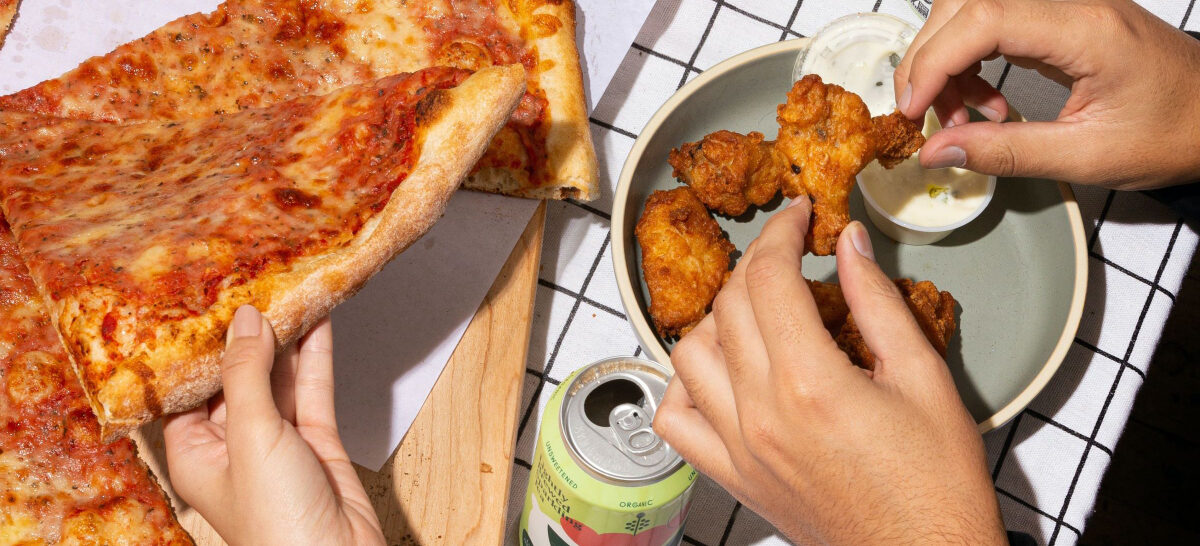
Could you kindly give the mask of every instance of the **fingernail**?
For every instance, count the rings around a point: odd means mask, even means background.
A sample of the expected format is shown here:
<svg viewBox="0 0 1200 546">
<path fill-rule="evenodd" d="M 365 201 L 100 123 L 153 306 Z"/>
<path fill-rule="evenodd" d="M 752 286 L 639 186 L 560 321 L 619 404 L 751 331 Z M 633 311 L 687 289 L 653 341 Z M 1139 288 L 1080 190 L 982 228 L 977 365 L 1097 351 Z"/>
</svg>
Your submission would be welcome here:
<svg viewBox="0 0 1200 546">
<path fill-rule="evenodd" d="M 996 110 L 986 106 L 977 106 L 976 110 L 987 118 L 992 121 L 998 122 L 1002 121 L 1000 113 Z"/>
<path fill-rule="evenodd" d="M 908 108 L 910 104 L 912 96 L 912 84 L 908 83 L 898 100 L 897 105 L 900 111 L 906 115 L 908 115 Z"/>
<path fill-rule="evenodd" d="M 948 146 L 936 152 L 930 160 L 926 168 L 931 169 L 935 169 L 953 167 L 965 167 L 967 160 L 966 152 L 962 148 L 955 146 Z"/>
<path fill-rule="evenodd" d="M 233 333 L 233 338 L 258 337 L 261 333 L 261 315 L 253 306 L 247 305 L 243 305 L 237 309 L 230 328 Z"/>
<path fill-rule="evenodd" d="M 804 200 L 800 195 L 795 198 L 791 199 L 785 208 L 791 208 L 800 205 Z"/>
<path fill-rule="evenodd" d="M 875 260 L 872 246 L 869 234 L 862 222 L 854 221 L 846 228 L 851 230 L 850 237 L 855 250 L 861 255 L 873 261 Z"/>
<path fill-rule="evenodd" d="M 941 125 L 943 129 L 948 129 L 953 127 L 957 125 L 957 124 L 952 117 L 951 118 L 947 118 L 945 122 Z"/>
</svg>

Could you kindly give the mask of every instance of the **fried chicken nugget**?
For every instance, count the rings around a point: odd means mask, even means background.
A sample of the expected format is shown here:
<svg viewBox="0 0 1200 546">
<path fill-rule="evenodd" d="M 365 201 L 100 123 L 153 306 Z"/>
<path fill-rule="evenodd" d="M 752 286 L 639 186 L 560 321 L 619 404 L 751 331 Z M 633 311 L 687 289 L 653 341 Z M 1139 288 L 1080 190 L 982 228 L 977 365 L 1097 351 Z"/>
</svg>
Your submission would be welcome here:
<svg viewBox="0 0 1200 546">
<path fill-rule="evenodd" d="M 948 344 L 957 326 L 954 310 L 956 302 L 949 292 L 941 291 L 930 281 L 915 282 L 905 277 L 893 280 L 926 338 L 942 357 L 946 357 Z M 874 370 L 876 359 L 866 343 L 847 304 L 839 285 L 817 281 L 808 281 L 824 325 L 854 365 L 869 370 Z"/>
<path fill-rule="evenodd" d="M 926 140 L 921 131 L 922 127 L 910 120 L 898 110 L 886 116 L 879 116 L 871 119 L 874 130 L 874 140 L 877 148 L 876 159 L 884 168 L 891 169 L 908 158 L 922 147 Z"/>
<path fill-rule="evenodd" d="M 828 255 L 834 252 L 837 238 L 849 221 L 849 195 L 854 185 L 856 175 L 872 160 L 878 157 L 885 168 L 891 168 L 920 148 L 925 143 L 919 127 L 899 113 L 873 118 L 861 98 L 837 85 L 823 83 L 819 76 L 811 74 L 797 81 L 788 93 L 786 102 L 777 107 L 777 118 L 780 128 L 775 147 L 788 162 L 791 175 L 786 178 L 782 188 L 786 197 L 793 198 L 806 193 L 813 202 L 813 216 L 805 247 L 815 255 Z"/>
<path fill-rule="evenodd" d="M 868 109 L 860 98 L 839 86 L 823 84 L 819 76 L 809 74 L 795 83 L 787 95 L 787 102 L 777 107 L 777 120 L 780 126 L 776 147 L 790 163 L 791 171 L 800 173 L 790 177 L 783 183 L 783 193 L 791 199 L 807 193 L 812 202 L 813 216 L 805 247 L 816 256 L 833 254 L 838 235 L 850 220 L 848 199 L 857 174 L 875 157 L 874 129 Z"/>
<path fill-rule="evenodd" d="M 778 193 L 788 169 L 787 161 L 779 156 L 772 142 L 765 141 L 762 133 L 754 132 L 744 135 L 730 131 L 722 130 L 707 135 L 698 142 L 686 143 L 669 153 L 669 163 L 673 168 L 673 175 L 689 185 L 708 209 L 730 216 L 742 215 L 750 205 L 764 205 Z"/>
<path fill-rule="evenodd" d="M 643 274 L 650 296 L 649 310 L 657 331 L 663 337 L 686 335 L 707 313 L 717 293 L 729 277 L 730 254 L 736 249 L 689 186 L 683 186 L 669 191 L 654 191 L 646 201 L 643 213 L 636 226 L 635 233 L 642 255 Z"/>
<path fill-rule="evenodd" d="M 846 301 L 838 284 L 807 280 L 824 326 L 834 337 L 842 328 L 850 312 Z"/>
</svg>

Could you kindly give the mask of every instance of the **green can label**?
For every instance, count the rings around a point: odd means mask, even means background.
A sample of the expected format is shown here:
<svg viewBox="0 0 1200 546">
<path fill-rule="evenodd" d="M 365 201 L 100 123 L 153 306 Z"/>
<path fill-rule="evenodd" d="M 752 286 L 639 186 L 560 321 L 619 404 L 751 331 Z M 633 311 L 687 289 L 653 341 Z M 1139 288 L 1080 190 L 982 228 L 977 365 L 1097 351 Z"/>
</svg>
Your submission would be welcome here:
<svg viewBox="0 0 1200 546">
<path fill-rule="evenodd" d="M 682 528 L 688 512 L 691 488 L 696 478 L 696 470 L 685 464 L 653 483 L 625 484 L 601 478 L 582 467 L 566 443 L 559 419 L 565 392 L 579 371 L 561 384 L 547 403 L 532 464 L 525 504 L 520 523 L 520 541 L 523 546 L 598 546 L 605 545 L 658 546 L 679 544 L 683 534 Z"/>
</svg>

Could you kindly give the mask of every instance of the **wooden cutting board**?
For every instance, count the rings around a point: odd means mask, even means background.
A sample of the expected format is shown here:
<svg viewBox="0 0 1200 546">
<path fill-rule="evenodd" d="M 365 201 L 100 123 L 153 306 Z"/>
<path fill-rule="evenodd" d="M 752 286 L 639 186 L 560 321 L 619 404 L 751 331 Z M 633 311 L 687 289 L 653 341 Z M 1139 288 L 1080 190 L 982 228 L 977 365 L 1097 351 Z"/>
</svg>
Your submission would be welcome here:
<svg viewBox="0 0 1200 546">
<path fill-rule="evenodd" d="M 540 205 L 473 318 L 451 358 L 401 444 L 378 473 L 355 465 L 380 519 L 389 544 L 501 544 L 503 537 L 516 431 L 544 227 L 545 203 Z M 170 488 L 165 461 L 160 423 L 156 422 L 134 435 L 144 459 L 168 490 L 181 522 L 200 546 L 226 544 L 196 511 L 181 501 Z"/>
</svg>

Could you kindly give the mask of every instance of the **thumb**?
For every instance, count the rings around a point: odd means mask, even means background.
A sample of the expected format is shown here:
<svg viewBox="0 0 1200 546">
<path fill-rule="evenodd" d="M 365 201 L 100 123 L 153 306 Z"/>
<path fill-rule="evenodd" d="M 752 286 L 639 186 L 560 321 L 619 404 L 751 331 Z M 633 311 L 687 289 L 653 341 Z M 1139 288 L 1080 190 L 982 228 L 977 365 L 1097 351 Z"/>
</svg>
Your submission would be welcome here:
<svg viewBox="0 0 1200 546">
<path fill-rule="evenodd" d="M 1003 177 L 1022 176 L 1068 181 L 1076 181 L 1085 177 L 1096 166 L 1090 151 L 1097 143 L 1083 134 L 1083 129 L 1075 122 L 972 122 L 941 130 L 930 137 L 920 151 L 920 164 L 926 168 L 963 167 L 976 172 Z"/>
<path fill-rule="evenodd" d="M 273 331 L 267 320 L 252 306 L 244 305 L 237 309 L 227 334 L 228 344 L 221 364 L 227 427 L 231 437 L 244 432 L 256 437 L 266 425 L 277 423 L 281 418 L 273 399 L 270 381 L 270 373 L 274 363 L 275 343 Z"/>
<path fill-rule="evenodd" d="M 876 358 L 875 377 L 892 376 L 898 369 L 926 362 L 942 362 L 940 358 L 926 339 L 921 329 L 895 284 L 876 264 L 868 233 L 862 223 L 855 221 L 848 225 L 839 238 L 837 252 L 837 270 L 843 293 L 851 313 L 867 345 Z M 899 376 L 911 376 L 910 370 L 901 370 Z M 927 354 L 932 358 L 922 358 Z"/>
</svg>

